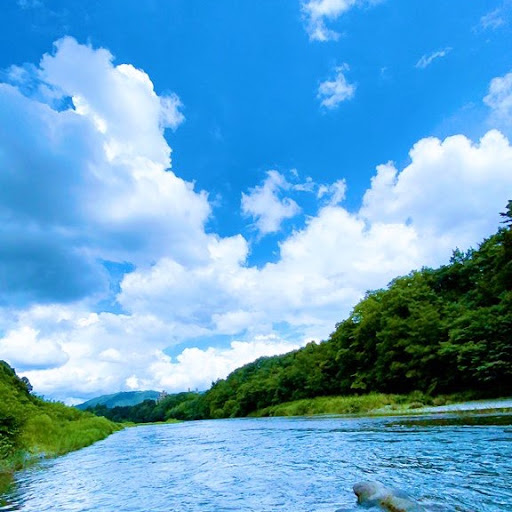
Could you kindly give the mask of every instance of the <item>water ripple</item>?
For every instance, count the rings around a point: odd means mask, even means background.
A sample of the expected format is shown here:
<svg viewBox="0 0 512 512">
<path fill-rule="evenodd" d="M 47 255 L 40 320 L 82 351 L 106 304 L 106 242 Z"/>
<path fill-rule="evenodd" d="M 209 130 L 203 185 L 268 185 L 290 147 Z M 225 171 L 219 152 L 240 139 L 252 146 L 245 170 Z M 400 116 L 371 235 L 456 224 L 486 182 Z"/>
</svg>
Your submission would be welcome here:
<svg viewBox="0 0 512 512">
<path fill-rule="evenodd" d="M 448 426 L 401 425 L 384 418 L 326 418 L 216 420 L 170 425 L 153 425 L 127 429 L 86 449 L 40 464 L 18 474 L 14 488 L 5 496 L 1 511 L 43 512 L 47 511 L 72 512 L 220 512 L 224 511 L 265 512 L 326 512 L 357 510 L 351 488 L 354 482 L 367 479 L 380 480 L 393 487 L 404 489 L 433 512 L 492 512 L 512 510 L 512 443 L 512 431 L 506 426 Z"/>
</svg>

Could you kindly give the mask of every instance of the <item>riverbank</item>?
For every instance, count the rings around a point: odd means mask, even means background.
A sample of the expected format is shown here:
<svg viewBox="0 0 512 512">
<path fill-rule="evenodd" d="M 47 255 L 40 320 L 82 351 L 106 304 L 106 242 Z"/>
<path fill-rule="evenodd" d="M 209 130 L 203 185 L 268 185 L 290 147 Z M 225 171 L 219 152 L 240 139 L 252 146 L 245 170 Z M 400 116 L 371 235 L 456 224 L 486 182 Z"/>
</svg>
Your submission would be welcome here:
<svg viewBox="0 0 512 512">
<path fill-rule="evenodd" d="M 82 448 L 102 439 L 123 427 L 106 419 L 66 406 L 62 403 L 48 402 L 32 394 L 30 384 L 17 376 L 14 370 L 6 362 L 0 361 L 0 426 L 0 474 L 8 474 L 29 464 L 35 460 L 57 456 Z"/>
<path fill-rule="evenodd" d="M 102 418 L 89 414 L 70 419 L 68 411 L 57 410 L 61 404 L 51 404 L 53 411 L 46 410 L 40 414 L 29 418 L 21 428 L 19 439 L 13 440 L 5 451 L 5 456 L 0 459 L 0 473 L 11 473 L 37 460 L 59 456 L 85 447 L 105 438 L 124 427 Z M 9 439 L 2 439 L 2 444 L 8 445 Z"/>
<path fill-rule="evenodd" d="M 415 414 L 451 412 L 472 412 L 498 410 L 512 410 L 512 398 L 503 398 L 488 400 L 477 400 L 478 396 L 470 392 L 433 397 L 419 392 L 414 392 L 408 395 L 399 395 L 376 393 L 358 396 L 337 396 L 319 397 L 288 402 L 268 407 L 257 411 L 249 416 L 256 417 L 295 416 L 310 416 L 326 414 L 340 415 L 355 414 L 380 415 Z"/>
</svg>

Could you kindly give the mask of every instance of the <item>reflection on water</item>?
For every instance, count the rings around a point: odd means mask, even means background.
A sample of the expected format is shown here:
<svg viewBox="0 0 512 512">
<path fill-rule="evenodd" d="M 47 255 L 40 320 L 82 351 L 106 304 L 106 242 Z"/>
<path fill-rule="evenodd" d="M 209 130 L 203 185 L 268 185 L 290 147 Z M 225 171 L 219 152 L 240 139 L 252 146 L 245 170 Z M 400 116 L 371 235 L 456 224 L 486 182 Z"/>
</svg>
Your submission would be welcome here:
<svg viewBox="0 0 512 512">
<path fill-rule="evenodd" d="M 17 474 L 15 486 L 5 494 L 0 510 L 98 512 L 216 512 L 231 511 L 276 512 L 280 511 L 311 512 L 357 510 L 351 485 L 360 480 L 380 480 L 388 486 L 405 490 L 430 511 L 484 512 L 512 511 L 512 430 L 509 424 L 438 424 L 417 419 L 397 422 L 395 418 L 279 418 L 222 420 L 130 428 L 88 448 L 32 467 Z"/>
</svg>

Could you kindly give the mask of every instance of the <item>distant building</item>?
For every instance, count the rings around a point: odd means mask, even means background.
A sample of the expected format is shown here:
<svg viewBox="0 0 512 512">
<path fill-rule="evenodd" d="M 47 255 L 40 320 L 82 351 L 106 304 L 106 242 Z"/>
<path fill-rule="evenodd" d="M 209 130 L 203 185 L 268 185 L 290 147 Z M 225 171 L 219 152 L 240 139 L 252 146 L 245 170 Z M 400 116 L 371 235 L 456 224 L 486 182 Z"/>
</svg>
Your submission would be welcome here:
<svg viewBox="0 0 512 512">
<path fill-rule="evenodd" d="M 170 395 L 165 391 L 161 391 L 156 401 L 158 403 L 165 399 L 165 398 Z"/>
</svg>

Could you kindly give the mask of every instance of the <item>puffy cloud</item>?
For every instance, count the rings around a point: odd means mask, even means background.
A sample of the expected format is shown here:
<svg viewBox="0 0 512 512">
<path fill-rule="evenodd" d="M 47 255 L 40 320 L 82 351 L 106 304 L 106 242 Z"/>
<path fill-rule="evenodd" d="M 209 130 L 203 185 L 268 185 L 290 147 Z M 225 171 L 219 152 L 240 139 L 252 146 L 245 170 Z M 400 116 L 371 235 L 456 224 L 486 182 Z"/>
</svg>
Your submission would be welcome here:
<svg viewBox="0 0 512 512">
<path fill-rule="evenodd" d="M 39 67 L 29 65 L 11 69 L 8 75 L 14 85 L 0 84 L 0 168 L 0 235 L 5 242 L 0 249 L 0 274 L 10 302 L 75 300 L 108 289 L 108 278 L 100 261 L 107 260 L 142 263 L 168 253 L 178 260 L 205 258 L 208 239 L 204 232 L 204 224 L 211 213 L 206 193 L 195 193 L 192 184 L 182 180 L 169 170 L 171 150 L 163 135 L 165 127 L 175 128 L 182 122 L 181 103 L 176 95 L 158 97 L 147 74 L 127 64 L 114 65 L 112 56 L 107 50 L 81 45 L 70 37 L 55 42 L 55 51 L 42 57 Z"/>
<path fill-rule="evenodd" d="M 491 80 L 488 93 L 484 98 L 484 103 L 490 107 L 492 111 L 492 120 L 499 123 L 503 122 L 508 125 L 512 123 L 512 72 L 510 72 L 501 77 L 496 77 Z"/>
<path fill-rule="evenodd" d="M 166 389 L 170 391 L 180 391 L 188 389 L 206 389 L 212 381 L 225 376 L 236 368 L 259 357 L 287 352 L 300 346 L 300 342 L 288 342 L 275 335 L 257 335 L 250 341 L 234 341 L 226 348 L 211 347 L 204 349 L 186 348 L 174 359 L 164 353 L 163 349 L 179 339 L 193 335 L 193 327 L 166 323 L 153 315 L 115 315 L 107 313 L 95 314 L 80 307 L 62 306 L 39 306 L 19 313 L 15 323 L 25 326 L 10 332 L 0 340 L 0 357 L 6 359 L 33 383 L 38 393 L 75 403 L 100 394 L 129 389 Z M 43 331 L 47 331 L 48 338 L 43 335 Z"/>
<path fill-rule="evenodd" d="M 319 85 L 317 97 L 321 102 L 322 106 L 328 109 L 334 109 L 338 107 L 340 103 L 353 98 L 357 85 L 348 83 L 344 73 L 349 70 L 348 64 L 344 64 L 335 68 L 335 75 L 333 79 L 324 81 Z"/>
<path fill-rule="evenodd" d="M 38 339 L 38 331 L 28 326 L 23 326 L 16 330 L 11 331 L 4 337 L 0 339 L 0 353 L 4 359 L 8 359 L 10 363 L 21 371 L 40 368 L 46 369 L 61 366 L 67 362 L 69 357 L 63 350 L 59 343 L 52 339 Z"/>
<path fill-rule="evenodd" d="M 233 333 L 235 329 L 250 328 L 255 321 L 268 325 L 284 322 L 305 329 L 315 325 L 319 336 L 325 335 L 335 322 L 341 319 L 366 289 L 383 286 L 394 276 L 424 265 L 437 265 L 447 260 L 455 247 L 470 247 L 494 230 L 499 222 L 497 204 L 506 204 L 512 184 L 511 162 L 512 150 L 507 140 L 498 131 L 490 131 L 476 145 L 462 135 L 443 140 L 429 138 L 419 141 L 410 152 L 411 163 L 400 172 L 391 163 L 379 166 L 359 212 L 351 213 L 341 206 L 329 203 L 307 220 L 304 228 L 294 232 L 280 244 L 280 259 L 259 269 L 245 265 L 246 245 L 239 242 L 229 251 L 235 256 L 229 260 L 211 261 L 207 264 L 185 270 L 168 261 L 162 262 L 147 270 L 140 270 L 126 276 L 121 285 L 120 301 L 127 310 L 146 312 L 160 304 L 181 320 L 185 311 L 205 328 L 218 333 Z M 340 192 L 344 193 L 344 186 L 339 184 Z M 202 294 L 200 304 L 194 301 Z"/>
<path fill-rule="evenodd" d="M 447 47 L 441 50 L 437 51 L 430 54 L 426 54 L 421 57 L 416 64 L 415 67 L 420 69 L 424 69 L 430 65 L 434 60 L 444 57 L 453 49 L 449 47 Z"/>
<path fill-rule="evenodd" d="M 440 253 L 431 263 L 438 263 L 446 255 L 446 251 L 458 245 L 469 246 L 493 231 L 497 225 L 499 205 L 507 202 L 512 183 L 512 150 L 509 142 L 499 131 L 491 130 L 476 145 L 463 135 L 449 137 L 442 141 L 433 137 L 420 140 L 410 151 L 411 163 L 400 172 L 391 163 L 379 166 L 371 187 L 365 194 L 361 215 L 371 223 L 398 223 L 412 227 L 426 240 L 433 237 L 432 242 L 437 238 L 438 249 L 430 248 L 433 254 Z M 447 249 L 440 251 L 441 245 L 445 245 Z"/>
<path fill-rule="evenodd" d="M 351 213 L 341 206 L 329 203 L 307 220 L 305 228 L 294 232 L 280 244 L 280 259 L 259 269 L 245 265 L 246 245 L 232 240 L 228 246 L 233 257 L 186 269 L 166 260 L 147 270 L 139 270 L 126 276 L 121 285 L 120 301 L 127 310 L 144 313 L 162 306 L 175 320 L 186 321 L 185 314 L 197 324 L 215 333 L 234 334 L 255 324 L 270 326 L 283 322 L 304 332 L 315 332 L 315 339 L 327 335 L 333 324 L 347 314 L 354 303 L 367 289 L 384 286 L 393 277 L 424 265 L 437 265 L 447 260 L 455 247 L 466 248 L 475 244 L 495 229 L 499 222 L 497 204 L 506 204 L 512 184 L 511 164 L 512 150 L 507 140 L 497 131 L 491 131 L 476 145 L 464 136 L 449 137 L 443 141 L 433 138 L 420 140 L 410 152 L 411 163 L 400 172 L 391 164 L 380 165 L 358 213 Z"/>
<path fill-rule="evenodd" d="M 172 95 L 160 97 L 160 105 L 161 113 L 160 117 L 161 121 L 161 126 L 165 127 L 169 127 L 175 131 L 184 121 L 185 117 L 181 111 L 183 105 L 179 97 L 173 93 Z"/>
<path fill-rule="evenodd" d="M 211 327 L 211 316 L 223 314 L 232 299 L 232 291 L 242 287 L 244 283 L 239 280 L 239 269 L 244 269 L 244 264 L 248 251 L 247 241 L 239 235 L 231 238 L 221 239 L 212 239 L 209 247 L 210 259 L 203 265 L 180 264 L 169 258 L 162 258 L 153 266 L 141 268 L 125 276 L 121 284 L 121 292 L 117 299 L 127 311 L 146 314 L 153 312 L 162 317 L 172 318 L 176 321 L 191 325 L 207 328 Z"/>
<path fill-rule="evenodd" d="M 324 198 L 328 198 L 328 204 L 335 205 L 340 203 L 344 200 L 346 192 L 346 183 L 344 179 L 341 179 L 329 185 L 320 185 L 318 188 L 317 196 L 319 199 Z"/>
<path fill-rule="evenodd" d="M 239 341 L 232 342 L 228 348 L 218 348 L 210 347 L 204 350 L 197 348 L 187 348 L 177 357 L 175 362 L 169 357 L 164 354 L 160 354 L 160 358 L 150 368 L 151 373 L 163 388 L 173 391 L 181 391 L 189 389 L 208 389 L 212 382 L 225 377 L 234 370 L 260 357 L 282 354 L 301 347 L 298 343 L 286 342 L 275 336 L 260 336 L 249 342 Z"/>
<path fill-rule="evenodd" d="M 260 234 L 263 235 L 279 231 L 281 225 L 284 220 L 296 216 L 301 210 L 297 203 L 293 199 L 280 197 L 280 193 L 284 190 L 290 190 L 290 185 L 281 173 L 273 170 L 269 170 L 266 178 L 261 186 L 257 186 L 250 190 L 248 194 L 242 193 L 242 199 L 241 204 L 243 213 L 255 219 L 255 226 Z"/>
<path fill-rule="evenodd" d="M 91 313 L 84 303 L 65 306 L 50 305 L 32 307 L 18 312 L 10 311 L 10 330 L 0 342 L 0 359 L 5 359 L 30 379 L 38 393 L 69 401 L 70 397 L 81 399 L 127 389 L 127 379 L 132 375 L 138 376 L 141 384 L 150 383 L 152 387 L 159 387 L 159 382 L 152 377 L 149 368 L 158 360 L 163 349 L 198 334 L 200 330 L 192 325 L 182 325 L 148 314 L 129 315 L 106 313 Z"/>
<path fill-rule="evenodd" d="M 310 40 L 314 40 L 324 42 L 331 40 L 337 40 L 341 34 L 330 29 L 326 25 L 326 20 L 333 21 L 352 8 L 356 6 L 372 5 L 380 2 L 382 0 L 309 0 L 302 3 L 302 11 L 308 33 Z"/>
</svg>

